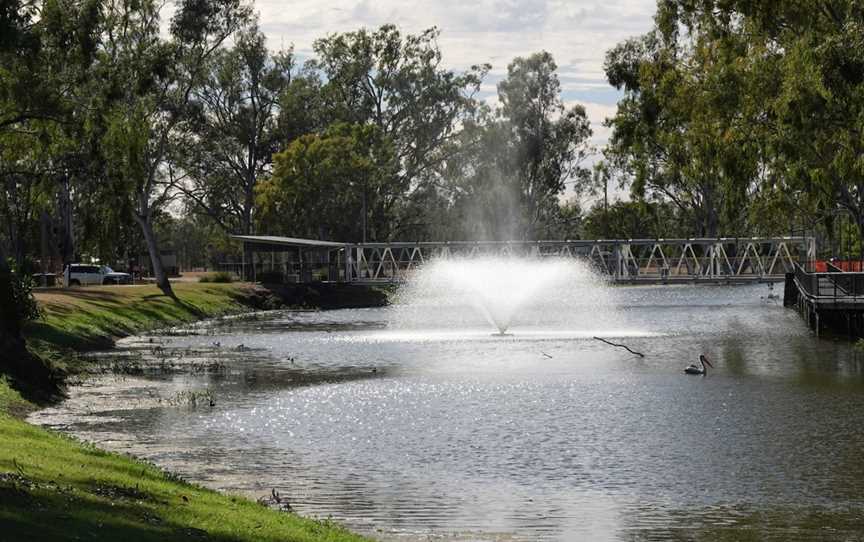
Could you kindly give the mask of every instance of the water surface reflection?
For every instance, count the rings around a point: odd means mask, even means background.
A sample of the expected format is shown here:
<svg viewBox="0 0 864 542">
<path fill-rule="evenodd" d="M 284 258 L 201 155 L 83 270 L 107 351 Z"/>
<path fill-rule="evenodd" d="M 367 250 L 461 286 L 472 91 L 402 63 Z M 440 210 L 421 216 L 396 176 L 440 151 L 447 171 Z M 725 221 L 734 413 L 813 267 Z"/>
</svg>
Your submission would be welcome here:
<svg viewBox="0 0 864 542">
<path fill-rule="evenodd" d="M 146 458 L 213 487 L 259 495 L 276 487 L 304 515 L 331 516 L 383 539 L 514 540 L 678 540 L 707 539 L 846 540 L 863 531 L 862 504 L 864 425 L 862 359 L 847 343 L 815 340 L 792 312 L 764 301 L 766 286 L 722 287 L 619 288 L 617 292 L 618 318 L 587 319 L 582 328 L 542 325 L 528 315 L 509 337 L 492 337 L 481 322 L 460 321 L 458 329 L 440 323 L 431 329 L 406 328 L 393 321 L 393 309 L 270 314 L 264 319 L 229 321 L 155 339 L 125 341 L 123 348 L 128 358 L 219 361 L 203 371 L 148 371 L 132 376 L 99 377 L 74 390 L 66 404 L 34 415 L 35 420 Z M 210 389 L 217 406 L 192 408 L 171 402 L 180 392 Z M 709 353 L 718 368 L 705 378 L 683 376 L 680 371 L 701 352 Z M 646 354 L 644 360 L 591 339 L 592 334 L 612 338 Z"/>
</svg>

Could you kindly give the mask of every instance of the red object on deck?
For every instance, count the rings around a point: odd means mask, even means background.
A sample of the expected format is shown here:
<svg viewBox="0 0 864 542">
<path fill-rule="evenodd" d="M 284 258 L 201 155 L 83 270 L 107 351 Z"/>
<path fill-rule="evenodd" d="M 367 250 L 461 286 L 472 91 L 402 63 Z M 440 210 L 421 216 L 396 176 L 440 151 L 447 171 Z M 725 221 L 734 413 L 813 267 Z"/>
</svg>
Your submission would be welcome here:
<svg viewBox="0 0 864 542">
<path fill-rule="evenodd" d="M 864 272 L 864 261 L 858 260 L 831 260 L 827 261 L 823 260 L 817 260 L 813 262 L 815 271 L 816 272 L 820 273 L 829 271 L 829 264 L 834 268 L 844 272 Z"/>
</svg>

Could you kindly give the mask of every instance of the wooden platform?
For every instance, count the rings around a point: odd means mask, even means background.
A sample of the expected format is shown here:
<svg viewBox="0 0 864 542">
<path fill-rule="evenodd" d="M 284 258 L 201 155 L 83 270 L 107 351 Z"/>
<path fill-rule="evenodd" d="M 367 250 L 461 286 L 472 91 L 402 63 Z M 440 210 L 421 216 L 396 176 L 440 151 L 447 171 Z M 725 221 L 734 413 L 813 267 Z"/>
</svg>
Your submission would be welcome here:
<svg viewBox="0 0 864 542">
<path fill-rule="evenodd" d="M 799 264 L 794 273 L 787 274 L 784 291 L 784 306 L 795 308 L 810 328 L 818 336 L 828 333 L 837 336 L 844 336 L 855 339 L 864 337 L 864 272 L 845 272 L 837 269 L 827 272 L 815 272 L 809 271 Z"/>
</svg>

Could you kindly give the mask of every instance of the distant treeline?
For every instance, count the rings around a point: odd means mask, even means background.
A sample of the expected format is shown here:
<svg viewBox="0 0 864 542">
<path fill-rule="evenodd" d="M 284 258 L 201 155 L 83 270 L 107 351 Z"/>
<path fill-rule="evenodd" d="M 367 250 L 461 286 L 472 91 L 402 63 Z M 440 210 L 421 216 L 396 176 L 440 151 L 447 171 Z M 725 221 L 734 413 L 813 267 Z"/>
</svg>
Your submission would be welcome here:
<svg viewBox="0 0 864 542">
<path fill-rule="evenodd" d="M 490 65 L 459 71 L 443 68 L 437 29 L 406 35 L 393 25 L 325 36 L 315 42 L 313 58 L 301 64 L 291 50 L 269 50 L 251 6 L 236 0 L 179 0 L 170 21 L 159 20 L 162 3 L 149 0 L 9 0 L 0 11 L 0 248 L 24 271 L 87 257 L 122 264 L 146 254 L 163 290 L 171 292 L 158 256 L 165 247 L 175 249 L 185 265 L 206 265 L 232 256 L 226 233 L 280 234 L 347 241 L 761 235 L 815 232 L 856 251 L 864 229 L 864 8 L 853 0 L 769 1 L 660 0 L 653 30 L 609 50 L 604 64 L 609 83 L 622 92 L 607 149 L 590 148 L 591 128 L 582 105 L 565 106 L 553 57 L 545 51 L 512 60 L 498 86 L 494 107 L 477 97 Z M 624 202 L 608 195 L 629 192 Z"/>
</svg>

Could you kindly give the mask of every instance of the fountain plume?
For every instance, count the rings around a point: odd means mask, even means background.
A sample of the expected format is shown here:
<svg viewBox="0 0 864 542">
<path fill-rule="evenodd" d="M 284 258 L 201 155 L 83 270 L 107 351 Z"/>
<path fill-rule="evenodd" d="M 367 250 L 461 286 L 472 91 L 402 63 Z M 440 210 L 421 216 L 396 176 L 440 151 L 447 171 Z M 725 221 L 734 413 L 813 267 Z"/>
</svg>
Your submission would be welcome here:
<svg viewBox="0 0 864 542">
<path fill-rule="evenodd" d="M 470 320 L 470 316 L 460 313 L 459 308 L 469 307 L 503 336 L 512 326 L 540 320 L 558 319 L 583 307 L 601 308 L 608 305 L 608 289 L 604 281 L 583 262 L 577 260 L 551 257 L 543 258 L 509 257 L 476 257 L 432 261 L 417 271 L 397 295 L 397 302 L 409 315 L 402 315 L 401 319 L 416 327 L 417 323 L 435 323 L 436 315 L 440 324 L 451 326 L 459 320 Z"/>
</svg>

